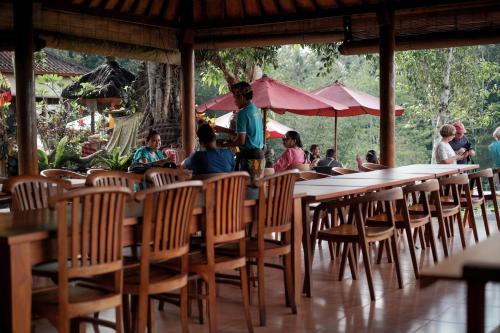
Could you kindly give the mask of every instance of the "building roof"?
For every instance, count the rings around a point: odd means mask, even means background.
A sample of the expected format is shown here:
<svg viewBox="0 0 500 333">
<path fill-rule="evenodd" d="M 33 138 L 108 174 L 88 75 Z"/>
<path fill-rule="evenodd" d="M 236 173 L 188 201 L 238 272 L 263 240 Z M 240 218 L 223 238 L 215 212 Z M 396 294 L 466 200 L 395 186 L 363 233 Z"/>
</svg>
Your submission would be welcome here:
<svg viewBox="0 0 500 333">
<path fill-rule="evenodd" d="M 55 55 L 50 52 L 45 52 L 46 56 L 45 62 L 41 63 L 35 63 L 34 68 L 35 74 L 57 74 L 66 77 L 70 76 L 83 75 L 91 70 L 82 66 L 74 64 L 62 59 Z M 0 51 L 0 72 L 5 73 L 14 73 L 14 61 L 13 56 L 14 52 L 10 51 Z"/>
</svg>

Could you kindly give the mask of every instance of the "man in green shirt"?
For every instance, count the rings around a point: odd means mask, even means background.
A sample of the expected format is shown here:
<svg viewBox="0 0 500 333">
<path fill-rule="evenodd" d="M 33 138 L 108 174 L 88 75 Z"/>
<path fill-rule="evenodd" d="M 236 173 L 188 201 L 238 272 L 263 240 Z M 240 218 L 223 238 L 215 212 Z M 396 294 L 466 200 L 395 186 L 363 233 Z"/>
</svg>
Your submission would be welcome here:
<svg viewBox="0 0 500 333">
<path fill-rule="evenodd" d="M 241 110 L 237 113 L 236 130 L 236 134 L 232 142 L 227 145 L 232 146 L 236 146 L 241 150 L 237 154 L 237 170 L 245 171 L 249 172 L 252 181 L 261 177 L 265 166 L 265 161 L 263 149 L 263 132 L 262 113 L 260 109 L 252 102 L 253 94 L 252 88 L 248 82 L 240 82 L 231 86 L 231 90 L 233 94 L 235 104 Z"/>
</svg>

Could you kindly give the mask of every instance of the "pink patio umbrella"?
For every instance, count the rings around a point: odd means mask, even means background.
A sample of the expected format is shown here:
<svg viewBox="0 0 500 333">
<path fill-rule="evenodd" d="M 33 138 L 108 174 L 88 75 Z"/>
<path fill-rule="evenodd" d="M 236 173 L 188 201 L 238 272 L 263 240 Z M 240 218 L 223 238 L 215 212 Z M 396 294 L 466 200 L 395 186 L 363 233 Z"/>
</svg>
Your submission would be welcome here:
<svg viewBox="0 0 500 333">
<path fill-rule="evenodd" d="M 272 119 L 268 119 L 267 126 L 268 138 L 282 138 L 288 131 L 292 131 L 293 129 L 276 121 Z M 232 113 L 230 112 L 220 117 L 216 118 L 215 123 L 218 126 L 226 128 L 230 128 L 230 124 Z"/>
<path fill-rule="evenodd" d="M 293 87 L 272 79 L 264 74 L 263 77 L 250 83 L 254 93 L 253 103 L 258 107 L 264 109 L 270 109 L 275 112 L 281 114 L 288 112 L 310 116 L 333 116 L 337 111 L 349 109 L 346 105 L 320 97 L 308 92 Z M 239 109 L 234 103 L 232 92 L 227 94 L 217 97 L 202 104 L 197 107 L 196 111 L 202 113 L 209 111 L 235 111 Z"/>
<path fill-rule="evenodd" d="M 272 79 L 264 74 L 263 77 L 250 83 L 252 87 L 254 99 L 252 100 L 255 105 L 263 110 L 264 131 L 266 130 L 267 118 L 267 110 L 269 109 L 277 113 L 282 114 L 286 112 L 309 116 L 335 116 L 336 112 L 349 109 L 346 105 L 317 96 L 313 94 Z M 196 110 L 199 114 L 208 111 L 235 111 L 239 108 L 234 104 L 233 95 L 229 92 L 224 95 L 217 97 L 198 106 Z"/>
<path fill-rule="evenodd" d="M 334 142 L 335 150 L 337 147 L 337 117 L 347 117 L 368 114 L 375 116 L 380 116 L 380 102 L 379 98 L 368 94 L 345 86 L 336 80 L 334 83 L 330 85 L 315 91 L 314 94 L 337 103 L 341 103 L 348 106 L 348 109 L 335 113 L 335 131 L 334 129 L 335 137 Z M 395 116 L 401 116 L 405 110 L 401 106 L 395 105 Z"/>
</svg>

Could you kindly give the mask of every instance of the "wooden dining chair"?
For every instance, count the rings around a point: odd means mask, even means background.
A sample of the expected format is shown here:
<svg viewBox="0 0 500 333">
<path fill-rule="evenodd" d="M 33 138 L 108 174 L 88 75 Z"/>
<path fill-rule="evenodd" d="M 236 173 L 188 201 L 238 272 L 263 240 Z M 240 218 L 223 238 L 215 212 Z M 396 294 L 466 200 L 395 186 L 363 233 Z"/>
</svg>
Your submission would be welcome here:
<svg viewBox="0 0 500 333">
<path fill-rule="evenodd" d="M 100 168 L 91 168 L 86 171 L 86 174 L 87 176 L 98 172 L 107 171 L 106 169 Z"/>
<path fill-rule="evenodd" d="M 295 164 L 288 167 L 288 170 L 298 169 L 300 171 L 310 171 L 311 169 L 310 164 L 306 163 L 304 164 Z"/>
<path fill-rule="evenodd" d="M 389 168 L 387 166 L 375 163 L 364 163 L 362 164 L 363 168 L 368 169 L 368 171 L 379 170 L 385 169 Z"/>
<path fill-rule="evenodd" d="M 318 173 L 329 175 L 332 175 L 332 167 L 328 166 L 315 166 L 317 167 L 313 167 L 313 170 Z"/>
<path fill-rule="evenodd" d="M 208 304 L 209 332 L 217 333 L 216 304 L 216 274 L 237 269 L 240 271 L 240 285 L 243 301 L 246 324 L 249 332 L 253 332 L 249 303 L 249 297 L 247 280 L 245 226 L 243 220 L 245 194 L 249 177 L 247 172 L 233 172 L 212 177 L 204 181 L 204 196 L 205 200 L 204 219 L 204 229 L 205 247 L 200 252 L 192 254 L 189 261 L 189 270 L 200 277 L 208 287 Z M 239 247 L 237 251 L 233 250 L 235 246 Z M 200 308 L 200 313 L 204 312 Z"/>
<path fill-rule="evenodd" d="M 284 270 L 284 284 L 286 304 L 291 307 L 294 315 L 297 311 L 293 295 L 292 270 L 291 235 L 292 221 L 291 223 L 294 184 L 299 175 L 298 170 L 292 170 L 265 177 L 255 182 L 259 190 L 257 230 L 256 237 L 252 237 L 247 240 L 246 247 L 246 255 L 248 259 L 254 259 L 257 266 L 258 294 L 259 305 L 260 325 L 265 327 L 266 323 L 265 288 L 265 279 L 264 268 L 265 266 L 282 269 Z M 265 260 L 270 257 L 279 257 L 283 258 L 283 266 L 274 264 L 265 263 Z M 281 236 L 279 240 L 272 239 L 273 233 L 277 233 Z"/>
<path fill-rule="evenodd" d="M 153 317 L 154 311 L 150 300 L 156 296 L 161 299 L 161 294 L 180 289 L 180 305 L 182 332 L 188 333 L 188 293 L 187 289 L 188 275 L 188 264 L 190 225 L 196 200 L 203 185 L 202 181 L 188 181 L 152 188 L 136 193 L 135 197 L 138 202 L 144 201 L 144 209 L 140 257 L 140 265 L 124 270 L 124 295 L 131 295 L 134 300 L 132 310 L 133 314 L 131 322 L 124 323 L 126 328 L 132 327 L 132 332 L 146 332 L 146 326 L 149 325 L 149 332 L 153 331 L 154 321 Z"/>
<path fill-rule="evenodd" d="M 86 176 L 69 170 L 61 169 L 45 169 L 40 172 L 40 175 L 46 177 L 64 179 L 84 179 L 87 177 Z"/>
<path fill-rule="evenodd" d="M 91 174 L 87 177 L 86 184 L 88 186 L 122 186 L 127 187 L 133 191 L 142 185 L 143 176 L 139 174 L 130 173 L 121 171 L 110 171 L 106 170 L 104 171 L 96 172 Z"/>
<path fill-rule="evenodd" d="M 332 175 L 341 175 L 357 173 L 360 171 L 345 168 L 337 167 L 333 167 L 332 170 Z"/>
<path fill-rule="evenodd" d="M 470 199 L 467 195 L 466 191 L 464 190 L 461 200 L 462 207 L 466 208 L 465 209 L 465 216 L 464 218 L 466 222 L 472 218 L 474 218 L 474 208 L 480 208 L 486 234 L 488 237 L 490 234 L 486 206 L 486 199 L 483 187 L 483 180 L 493 179 L 493 172 L 491 168 L 489 168 L 477 172 L 468 174 L 469 182 L 469 186 L 478 190 L 474 193 L 470 192 Z"/>
<path fill-rule="evenodd" d="M 152 184 L 154 187 L 158 187 L 182 181 L 189 179 L 189 174 L 187 170 L 180 169 L 164 168 L 150 168 L 145 173 L 145 177 L 148 183 Z"/>
<path fill-rule="evenodd" d="M 121 187 L 108 187 L 106 188 L 86 188 L 56 195 L 50 199 L 50 207 L 56 210 L 58 222 L 57 233 L 58 261 L 57 273 L 58 277 L 56 288 L 42 290 L 33 294 L 33 312 L 38 315 L 47 319 L 61 332 L 77 331 L 77 325 L 82 322 L 95 320 L 84 316 L 107 309 L 115 308 L 116 320 L 114 324 L 100 319 L 96 323 L 115 328 L 117 332 L 123 332 L 122 313 L 122 227 L 125 200 L 132 193 L 129 189 Z M 93 277 L 106 274 L 112 276 L 109 288 L 90 288 L 81 284 L 69 283 L 75 279 Z"/>
<path fill-rule="evenodd" d="M 457 225 L 463 249 L 467 248 L 466 247 L 465 233 L 461 211 L 461 196 L 462 188 L 466 187 L 470 193 L 468 176 L 463 174 L 439 179 L 440 191 L 440 203 L 430 204 L 431 216 L 437 218 L 439 225 L 439 236 L 441 240 L 445 257 L 448 257 L 449 254 L 447 242 L 447 238 L 453 235 L 452 229 L 455 221 Z M 409 209 L 412 212 L 423 212 L 424 208 L 420 203 L 416 205 L 412 205 Z M 475 220 L 474 223 L 474 231 L 475 230 Z"/>
<path fill-rule="evenodd" d="M 43 176 L 17 176 L 9 178 L 3 186 L 4 191 L 11 194 L 11 211 L 22 211 L 46 208 L 49 206 L 49 200 L 51 196 L 58 195 L 71 188 L 71 184 L 66 180 L 54 178 L 50 178 Z"/>
<path fill-rule="evenodd" d="M 344 250 L 352 272 L 354 278 L 356 278 L 356 269 L 357 263 L 353 253 L 355 251 L 352 246 L 359 245 L 363 256 L 363 261 L 368 282 L 371 300 L 375 301 L 375 295 L 370 263 L 369 246 L 370 243 L 385 241 L 390 239 L 395 264 L 398 283 L 399 288 L 403 288 L 398 252 L 397 237 L 397 231 L 395 226 L 394 209 L 394 201 L 403 199 L 403 193 L 401 188 L 394 188 L 364 195 L 340 201 L 337 204 L 348 208 L 348 223 L 318 232 L 318 238 L 326 241 L 344 243 Z M 366 225 L 366 219 L 369 215 L 370 203 L 377 203 L 384 205 L 387 224 L 375 227 Z"/>
<path fill-rule="evenodd" d="M 403 192 L 404 198 L 397 202 L 397 212 L 394 216 L 395 227 L 405 232 L 412 261 L 415 278 L 419 278 L 419 271 L 414 242 L 414 233 L 419 232 L 421 228 L 425 228 L 426 238 L 430 243 L 434 262 L 438 261 L 435 238 L 432 223 L 432 217 L 430 205 L 439 205 L 440 196 L 439 195 L 439 183 L 435 178 L 419 184 L 411 185 L 403 187 Z M 383 225 L 388 223 L 387 214 L 378 214 L 368 217 L 366 225 L 377 226 Z M 382 253 L 384 245 L 387 246 L 387 241 L 380 244 L 378 262 L 380 262 L 380 257 Z M 409 210 L 414 205 L 418 205 L 423 209 L 416 211 Z M 424 237 L 423 232 L 420 236 Z"/>
<path fill-rule="evenodd" d="M 491 201 L 492 205 L 494 209 L 497 225 L 498 230 L 500 230 L 500 215 L 498 202 L 500 199 L 500 190 L 496 188 L 494 176 L 496 175 L 498 180 L 498 184 L 500 184 L 500 168 L 492 168 L 492 176 L 488 178 L 488 182 L 490 190 L 488 191 L 483 191 L 484 196 L 486 201 Z"/>
</svg>

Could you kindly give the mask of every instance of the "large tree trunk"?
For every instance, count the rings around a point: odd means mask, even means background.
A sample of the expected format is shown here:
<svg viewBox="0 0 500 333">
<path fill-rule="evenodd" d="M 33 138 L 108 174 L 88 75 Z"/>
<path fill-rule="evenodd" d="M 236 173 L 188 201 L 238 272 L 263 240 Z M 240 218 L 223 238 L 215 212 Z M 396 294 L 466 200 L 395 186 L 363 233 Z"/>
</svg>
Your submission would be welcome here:
<svg viewBox="0 0 500 333">
<path fill-rule="evenodd" d="M 176 146 L 180 145 L 181 122 L 180 103 L 180 67 L 162 63 L 145 62 L 142 67 L 138 75 L 136 90 L 138 95 L 142 97 L 139 103 L 139 111 L 144 109 L 144 117 L 140 127 L 141 134 L 144 135 L 150 129 L 154 129 L 161 133 L 162 146 L 167 146 L 171 145 Z"/>
<path fill-rule="evenodd" d="M 435 153 L 435 148 L 441 140 L 441 135 L 440 137 L 439 131 L 442 125 L 446 124 L 449 116 L 448 111 L 450 92 L 450 78 L 451 70 L 453 59 L 453 49 L 449 47 L 447 58 L 444 67 L 443 79 L 442 86 L 442 90 L 438 109 L 438 113 L 435 120 L 435 125 L 433 137 L 433 141 L 432 158 L 431 162 L 436 164 Z"/>
</svg>

